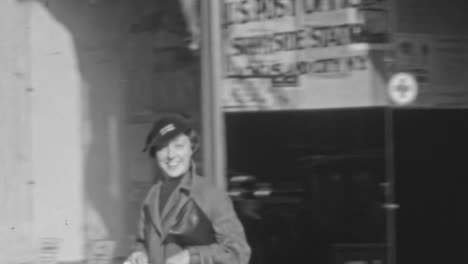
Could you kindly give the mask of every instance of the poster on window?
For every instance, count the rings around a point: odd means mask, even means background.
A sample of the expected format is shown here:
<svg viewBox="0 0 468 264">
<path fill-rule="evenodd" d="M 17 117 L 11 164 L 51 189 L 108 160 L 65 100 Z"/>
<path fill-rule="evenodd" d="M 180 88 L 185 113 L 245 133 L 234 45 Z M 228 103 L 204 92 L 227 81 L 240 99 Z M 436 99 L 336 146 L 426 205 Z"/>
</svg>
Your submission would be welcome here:
<svg viewBox="0 0 468 264">
<path fill-rule="evenodd" d="M 332 0 L 265 0 L 261 1 L 245 0 L 224 0 L 224 34 L 224 59 L 223 102 L 225 111 L 248 111 L 355 107 L 370 106 L 382 104 L 384 96 L 375 90 L 376 79 L 382 78 L 374 64 L 373 51 L 387 49 L 388 33 L 388 16 L 386 1 L 371 0 L 367 1 L 361 0 L 336 1 Z"/>
</svg>

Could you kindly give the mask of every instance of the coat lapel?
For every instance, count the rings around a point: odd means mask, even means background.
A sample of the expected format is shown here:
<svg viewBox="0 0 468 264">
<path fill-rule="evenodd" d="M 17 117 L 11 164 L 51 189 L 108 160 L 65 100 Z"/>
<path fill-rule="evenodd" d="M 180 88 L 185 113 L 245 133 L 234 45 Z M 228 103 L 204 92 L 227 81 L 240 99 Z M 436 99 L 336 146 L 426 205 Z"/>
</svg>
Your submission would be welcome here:
<svg viewBox="0 0 468 264">
<path fill-rule="evenodd" d="M 173 224 L 175 223 L 175 218 L 178 214 L 182 208 L 190 199 L 190 190 L 192 186 L 194 178 L 193 173 L 188 173 L 182 181 L 180 185 L 174 191 L 171 195 L 165 207 L 161 216 L 162 236 L 162 240 L 164 240 Z"/>
<path fill-rule="evenodd" d="M 157 183 L 149 194 L 145 202 L 145 203 L 148 207 L 150 214 L 151 220 L 154 225 L 156 228 L 157 233 L 162 234 L 162 232 L 161 217 L 158 209 L 159 201 L 159 196 L 161 185 L 161 183 Z"/>
<path fill-rule="evenodd" d="M 163 217 L 161 223 L 163 232 L 162 233 L 162 239 L 164 240 L 168 233 L 170 229 L 175 223 L 176 217 L 181 208 L 188 202 L 190 198 L 189 196 L 179 192 L 178 198 L 176 202 L 169 207 L 166 208 L 169 208 L 165 213 Z"/>
</svg>

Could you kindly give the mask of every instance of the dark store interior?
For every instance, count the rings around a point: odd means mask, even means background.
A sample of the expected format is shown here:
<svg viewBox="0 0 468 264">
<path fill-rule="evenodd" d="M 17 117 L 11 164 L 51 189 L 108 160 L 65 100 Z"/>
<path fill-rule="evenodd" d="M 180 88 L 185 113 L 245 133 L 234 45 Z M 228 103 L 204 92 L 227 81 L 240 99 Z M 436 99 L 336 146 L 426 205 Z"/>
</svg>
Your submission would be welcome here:
<svg viewBox="0 0 468 264">
<path fill-rule="evenodd" d="M 386 201 L 382 184 L 386 178 L 385 161 L 388 157 L 387 147 L 392 143 L 393 149 L 395 189 L 395 202 L 400 206 L 396 214 L 396 224 L 392 230 L 396 236 L 397 258 L 398 263 L 446 263 L 451 260 L 467 259 L 462 247 L 468 238 L 467 227 L 463 204 L 466 199 L 462 177 L 467 173 L 463 154 L 468 145 L 468 126 L 465 125 L 468 111 L 459 109 L 415 109 L 403 108 L 388 110 L 380 108 L 252 113 L 234 113 L 226 114 L 228 168 L 235 173 L 254 175 L 259 180 L 273 185 L 272 197 L 283 197 L 283 207 L 276 205 L 275 208 L 283 208 L 283 213 L 274 213 L 270 218 L 282 219 L 286 222 L 303 220 L 303 226 L 298 222 L 282 225 L 283 230 L 288 226 L 298 229 L 287 234 L 299 233 L 308 234 L 303 237 L 297 236 L 290 255 L 312 254 L 314 259 L 319 262 L 332 263 L 332 246 L 341 243 L 362 243 L 379 244 L 386 243 L 385 210 L 380 206 Z M 369 172 L 370 178 L 356 176 L 363 170 Z M 386 138 L 385 129 L 392 129 L 393 138 Z M 286 197 L 300 197 L 297 201 L 286 202 Z M 287 210 L 293 217 L 280 217 Z M 343 175 L 343 181 L 337 180 L 337 175 Z M 391 116 L 386 115 L 384 111 L 393 111 Z M 281 261 L 281 256 L 272 256 L 276 260 Z M 321 162 L 330 166 L 320 166 Z M 346 181 L 346 175 L 352 176 Z"/>
</svg>

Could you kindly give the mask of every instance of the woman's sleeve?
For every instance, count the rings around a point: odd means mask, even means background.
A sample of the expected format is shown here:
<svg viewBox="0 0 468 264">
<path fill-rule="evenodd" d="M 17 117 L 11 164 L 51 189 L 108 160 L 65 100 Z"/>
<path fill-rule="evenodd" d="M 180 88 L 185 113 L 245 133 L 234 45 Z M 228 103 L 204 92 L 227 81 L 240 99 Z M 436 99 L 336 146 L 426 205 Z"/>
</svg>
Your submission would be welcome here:
<svg viewBox="0 0 468 264">
<path fill-rule="evenodd" d="M 212 264 L 216 263 L 225 264 L 248 264 L 251 254 L 251 250 L 247 242 L 244 229 L 234 210 L 232 202 L 226 192 L 216 189 L 209 192 L 212 194 L 207 200 L 209 207 L 211 221 L 215 230 L 217 243 L 206 246 L 195 246 L 189 248 L 190 256 L 190 264 Z"/>
<path fill-rule="evenodd" d="M 144 205 L 140 211 L 140 213 L 137 226 L 137 235 L 133 250 L 134 251 L 144 251 L 146 242 L 145 241 L 145 225 L 146 221 L 145 218 Z"/>
</svg>

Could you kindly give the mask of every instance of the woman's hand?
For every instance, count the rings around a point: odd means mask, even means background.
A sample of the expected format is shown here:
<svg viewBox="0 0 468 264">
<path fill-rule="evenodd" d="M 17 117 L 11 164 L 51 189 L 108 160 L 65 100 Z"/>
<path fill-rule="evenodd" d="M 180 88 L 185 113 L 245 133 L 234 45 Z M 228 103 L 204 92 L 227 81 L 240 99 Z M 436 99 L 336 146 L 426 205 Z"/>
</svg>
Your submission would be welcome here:
<svg viewBox="0 0 468 264">
<path fill-rule="evenodd" d="M 166 264 L 190 264 L 190 253 L 188 250 L 184 250 L 179 253 L 171 257 L 166 260 Z"/>
<path fill-rule="evenodd" d="M 133 252 L 124 263 L 125 264 L 149 264 L 148 262 L 148 258 L 146 253 L 142 251 L 135 251 L 137 252 Z"/>
</svg>

